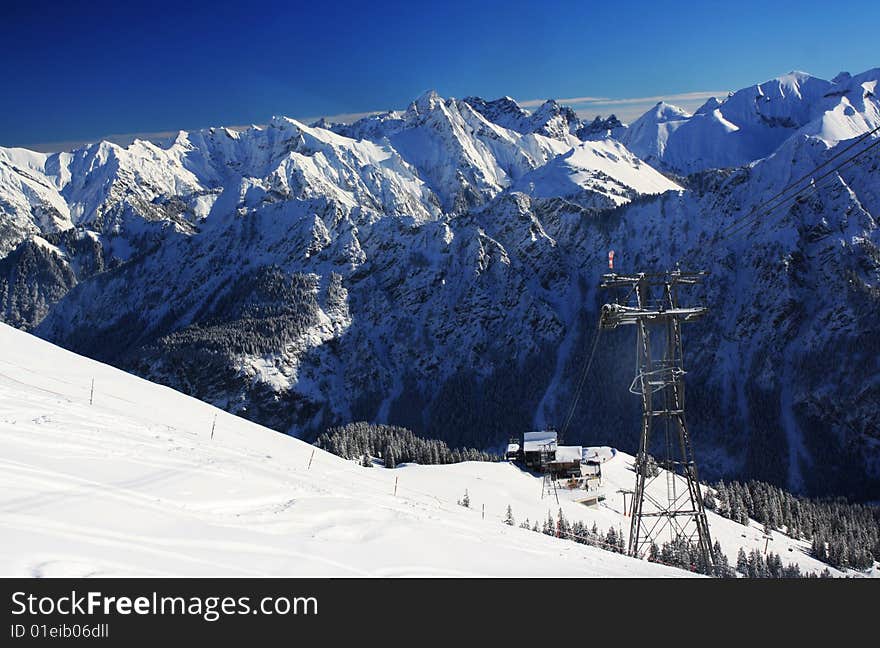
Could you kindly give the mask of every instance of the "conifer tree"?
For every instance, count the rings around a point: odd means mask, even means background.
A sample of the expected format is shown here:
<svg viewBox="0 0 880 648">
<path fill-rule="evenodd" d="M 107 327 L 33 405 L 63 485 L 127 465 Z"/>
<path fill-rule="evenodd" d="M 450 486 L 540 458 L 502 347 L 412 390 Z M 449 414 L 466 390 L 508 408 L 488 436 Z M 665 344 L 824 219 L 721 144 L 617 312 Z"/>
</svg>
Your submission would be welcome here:
<svg viewBox="0 0 880 648">
<path fill-rule="evenodd" d="M 558 514 L 556 533 L 557 537 L 564 538 L 569 537 L 570 533 L 570 526 L 564 516 L 562 509 L 560 507 Z"/>
<path fill-rule="evenodd" d="M 607 548 L 613 551 L 615 551 L 617 547 L 617 534 L 613 526 L 608 529 L 608 530 L 604 539 Z"/>
<path fill-rule="evenodd" d="M 555 536 L 555 522 L 549 510 L 547 519 L 544 523 L 543 532 L 546 535 Z"/>
<path fill-rule="evenodd" d="M 737 555 L 737 563 L 736 570 L 741 574 L 745 576 L 749 576 L 749 562 L 744 550 L 741 546 Z"/>
<path fill-rule="evenodd" d="M 720 578 L 727 578 L 731 576 L 731 572 L 727 556 L 724 553 L 718 540 L 716 540 L 713 546 L 713 554 L 715 561 L 715 575 Z"/>
<path fill-rule="evenodd" d="M 507 507 L 506 515 L 504 519 L 504 523 L 510 526 L 515 526 L 515 520 L 512 513 L 512 509 L 509 504 Z"/>
</svg>

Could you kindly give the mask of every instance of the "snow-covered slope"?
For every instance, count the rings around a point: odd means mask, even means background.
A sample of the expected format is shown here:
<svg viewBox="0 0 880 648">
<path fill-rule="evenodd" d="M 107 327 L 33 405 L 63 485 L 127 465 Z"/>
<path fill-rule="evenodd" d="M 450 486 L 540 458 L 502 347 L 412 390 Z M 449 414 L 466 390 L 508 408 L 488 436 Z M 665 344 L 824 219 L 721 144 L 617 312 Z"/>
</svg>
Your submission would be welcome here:
<svg viewBox="0 0 880 648">
<path fill-rule="evenodd" d="M 393 471 L 364 468 L 293 439 L 227 414 L 191 398 L 73 354 L 0 323 L 0 531 L 0 576 L 284 576 L 687 576 L 683 572 L 503 525 L 497 518 L 500 501 L 537 500 L 533 481 L 506 464 L 465 464 L 439 470 L 414 466 Z M 475 502 L 490 500 L 488 520 L 456 504 L 450 492 L 472 488 Z M 89 405 L 90 386 L 94 378 L 94 405 Z"/>
<path fill-rule="evenodd" d="M 880 69 L 873 69 L 856 76 L 843 73 L 830 82 L 802 72 L 792 72 L 772 80 L 737 91 L 722 101 L 712 98 L 692 115 L 674 106 L 661 102 L 633 123 L 619 138 L 630 150 L 643 159 L 684 174 L 712 168 L 740 166 L 765 157 L 773 152 L 788 138 L 799 135 L 815 135 L 830 143 L 850 139 L 880 124 L 880 101 L 876 93 Z"/>
<path fill-rule="evenodd" d="M 520 178 L 512 189 L 540 198 L 565 197 L 595 209 L 612 208 L 626 203 L 640 195 L 654 195 L 682 188 L 637 158 L 620 143 L 610 139 L 582 142 L 566 153 L 558 156 L 546 164 Z"/>
<path fill-rule="evenodd" d="M 661 101 L 630 125 L 621 138 L 633 151 L 638 150 L 646 160 L 657 161 L 664 160 L 667 144 L 670 137 L 690 116 L 686 111 L 673 105 Z"/>
<path fill-rule="evenodd" d="M 0 323 L 0 517 L 0 576 L 245 575 L 274 576 L 684 576 L 688 573 L 501 524 L 509 504 L 517 520 L 541 521 L 561 507 L 568 520 L 628 531 L 619 489 L 633 486 L 632 457 L 619 453 L 603 465 L 603 491 L 609 499 L 598 508 L 586 508 L 560 490 L 561 504 L 541 495 L 542 480 L 506 463 L 466 463 L 444 466 L 406 465 L 394 470 L 366 468 L 216 409 L 197 400 L 63 350 Z M 711 531 L 733 561 L 739 548 L 762 549 L 765 540 L 758 524 L 746 527 L 709 513 Z M 806 545 L 774 532 L 772 549 L 805 571 L 818 571 L 825 567 L 805 554 Z M 456 505 L 467 489 L 472 508 Z M 666 487 L 662 478 L 652 488 Z M 94 379 L 94 400 L 88 403 Z"/>
</svg>

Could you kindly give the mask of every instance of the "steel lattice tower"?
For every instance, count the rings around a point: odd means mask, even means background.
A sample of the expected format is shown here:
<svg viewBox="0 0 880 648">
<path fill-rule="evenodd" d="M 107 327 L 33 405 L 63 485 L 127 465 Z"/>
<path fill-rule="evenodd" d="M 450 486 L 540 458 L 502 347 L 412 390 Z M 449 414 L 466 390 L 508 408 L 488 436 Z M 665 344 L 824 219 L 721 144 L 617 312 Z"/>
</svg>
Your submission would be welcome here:
<svg viewBox="0 0 880 648">
<path fill-rule="evenodd" d="M 677 270 L 663 273 L 626 275 L 604 274 L 601 287 L 608 289 L 628 289 L 624 301 L 603 305 L 600 321 L 601 329 L 613 329 L 623 325 L 635 325 L 637 332 L 637 361 L 636 376 L 630 387 L 631 392 L 641 397 L 643 413 L 639 448 L 635 465 L 636 474 L 628 552 L 631 556 L 644 558 L 655 542 L 659 545 L 666 541 L 685 541 L 698 548 L 707 566 L 712 567 L 715 562 L 693 451 L 685 419 L 684 378 L 681 325 L 701 317 L 707 309 L 701 307 L 680 308 L 678 301 L 679 287 L 696 285 L 705 273 L 685 273 Z M 659 457 L 657 465 L 667 470 L 652 477 L 649 473 L 649 456 L 653 448 Z M 648 487 L 663 474 L 666 482 L 666 498 L 658 497 L 656 488 L 649 492 Z M 663 435 L 654 435 L 657 427 Z"/>
</svg>

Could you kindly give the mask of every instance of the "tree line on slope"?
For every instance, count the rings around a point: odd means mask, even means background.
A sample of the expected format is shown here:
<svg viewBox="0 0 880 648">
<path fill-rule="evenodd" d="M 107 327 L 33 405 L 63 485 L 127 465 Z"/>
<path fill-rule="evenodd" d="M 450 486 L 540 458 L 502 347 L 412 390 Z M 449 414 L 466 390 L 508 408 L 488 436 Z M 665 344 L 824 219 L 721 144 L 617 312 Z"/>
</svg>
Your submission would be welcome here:
<svg viewBox="0 0 880 648">
<path fill-rule="evenodd" d="M 159 340 L 159 351 L 166 355 L 180 349 L 190 353 L 195 349 L 203 349 L 227 359 L 243 354 L 255 356 L 278 352 L 289 345 L 319 322 L 320 307 L 318 302 L 319 278 L 315 274 L 289 273 L 276 266 L 269 266 L 242 275 L 224 294 L 198 311 L 190 326 L 167 334 Z M 331 291 L 339 289 L 340 276 L 332 273 L 328 289 L 328 299 L 332 298 Z"/>
<path fill-rule="evenodd" d="M 739 551 L 736 567 L 731 566 L 718 541 L 712 546 L 716 561 L 714 566 L 707 563 L 702 554 L 694 544 L 684 539 L 678 539 L 659 546 L 652 542 L 646 560 L 719 578 L 735 578 L 739 573 L 742 577 L 751 578 L 795 579 L 802 578 L 831 578 L 827 568 L 819 575 L 814 572 L 802 573 L 798 565 L 793 563 L 783 567 L 781 555 L 769 552 L 766 557 L 754 548 L 748 556 L 741 547 Z M 555 519 L 549 510 L 547 519 L 541 525 L 537 521 L 532 524 L 527 517 L 519 526 L 524 529 L 622 554 L 626 553 L 624 533 L 611 527 L 603 534 L 595 522 L 590 529 L 581 521 L 569 522 L 560 508 Z M 510 526 L 516 526 L 512 509 L 509 505 L 503 522 Z M 469 500 L 461 500 L 459 504 L 469 507 Z"/>
<path fill-rule="evenodd" d="M 706 498 L 706 507 L 727 518 L 747 525 L 750 517 L 764 524 L 767 531 L 779 530 L 794 538 L 812 541 L 812 556 L 837 568 L 869 569 L 880 556 L 880 507 L 848 503 L 844 498 L 808 498 L 794 495 L 774 485 L 757 481 L 720 483 L 715 485 L 716 494 Z"/>
<path fill-rule="evenodd" d="M 443 441 L 418 437 L 409 429 L 397 426 L 364 422 L 354 422 L 343 426 L 330 428 L 316 438 L 315 445 L 336 455 L 348 459 L 361 459 L 365 457 L 377 457 L 383 460 L 385 467 L 392 468 L 401 463 L 415 463 L 427 465 L 458 463 L 465 461 L 498 461 L 498 457 L 489 453 L 471 448 L 451 448 Z"/>
</svg>

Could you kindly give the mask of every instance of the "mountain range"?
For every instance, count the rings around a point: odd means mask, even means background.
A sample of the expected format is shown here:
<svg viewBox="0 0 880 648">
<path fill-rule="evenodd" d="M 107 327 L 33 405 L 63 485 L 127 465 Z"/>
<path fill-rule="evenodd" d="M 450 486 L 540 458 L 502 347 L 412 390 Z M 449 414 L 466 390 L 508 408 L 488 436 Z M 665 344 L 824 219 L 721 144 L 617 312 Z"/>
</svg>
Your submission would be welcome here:
<svg viewBox="0 0 880 648">
<path fill-rule="evenodd" d="M 394 423 L 454 445 L 493 448 L 525 430 L 563 423 L 605 299 L 597 284 L 613 248 L 616 267 L 630 272 L 668 269 L 681 262 L 710 273 L 688 299 L 709 305 L 710 314 L 685 330 L 689 418 L 704 477 L 748 477 L 782 484 L 800 492 L 880 499 L 880 263 L 878 151 L 875 147 L 825 180 L 809 195 L 756 220 L 734 238 L 724 237 L 725 228 L 880 124 L 879 69 L 827 81 L 797 72 L 709 101 L 692 115 L 662 102 L 627 127 L 613 116 L 587 121 L 552 99 L 530 113 L 511 99 L 444 98 L 430 91 L 405 108 L 342 124 L 274 118 L 264 127 L 183 132 L 166 142 L 137 141 L 126 147 L 104 142 L 53 155 L 0 147 L 0 318 L 55 343 L 182 391 L 259 423 L 308 440 L 332 425 L 358 420 Z M 604 334 L 567 440 L 635 450 L 641 403 L 626 391 L 635 371 L 632 332 Z"/>
</svg>

